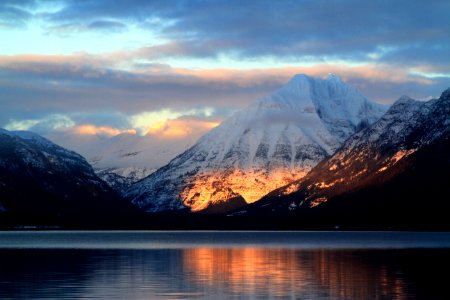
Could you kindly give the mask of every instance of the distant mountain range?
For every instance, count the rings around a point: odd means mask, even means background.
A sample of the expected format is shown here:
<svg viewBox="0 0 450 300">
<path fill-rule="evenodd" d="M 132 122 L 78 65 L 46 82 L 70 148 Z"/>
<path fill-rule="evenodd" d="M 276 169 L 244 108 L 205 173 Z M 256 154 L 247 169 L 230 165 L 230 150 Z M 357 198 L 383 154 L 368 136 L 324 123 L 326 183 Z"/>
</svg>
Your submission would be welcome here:
<svg viewBox="0 0 450 300">
<path fill-rule="evenodd" d="M 148 176 L 159 168 L 167 164 L 173 158 L 191 147 L 203 133 L 200 128 L 198 133 L 186 136 L 181 136 L 174 139 L 157 138 L 159 136 L 148 134 L 143 136 L 132 133 L 122 133 L 112 137 L 108 136 L 93 134 L 87 135 L 67 134 L 63 132 L 54 132 L 46 134 L 46 138 L 56 143 L 83 155 L 92 166 L 98 176 L 109 184 L 114 189 L 120 193 L 124 192 L 133 183 Z"/>
<path fill-rule="evenodd" d="M 125 195 L 135 204 L 142 209 L 149 212 L 183 209 L 218 213 L 233 209 L 256 201 L 271 191 L 301 178 L 315 165 L 335 152 L 349 136 L 377 120 L 386 111 L 386 107 L 370 101 L 360 94 L 356 89 L 345 84 L 336 75 L 330 75 L 326 80 L 309 77 L 305 75 L 296 75 L 283 87 L 271 96 L 258 100 L 249 107 L 234 114 L 204 136 L 192 147 L 146 178 L 132 185 Z"/>
<path fill-rule="evenodd" d="M 207 228 L 210 223 L 236 228 L 273 228 L 280 224 L 282 228 L 302 228 L 311 224 L 323 224 L 327 229 L 335 226 L 373 228 L 450 228 L 447 215 L 450 209 L 450 88 L 443 92 L 440 98 L 424 102 L 403 96 L 389 108 L 370 101 L 334 75 L 322 80 L 298 74 L 285 86 L 271 96 L 256 101 L 250 107 L 236 113 L 201 138 L 197 143 L 162 167 L 141 180 L 123 177 L 107 169 L 95 171 L 83 157 L 30 132 L 12 132 L 0 129 L 0 225 L 4 216 L 18 217 L 22 220 L 44 219 L 56 222 L 90 220 L 100 223 L 107 219 L 109 224 L 129 222 L 157 228 L 161 222 L 179 228 L 188 228 L 195 219 L 197 228 Z M 110 185 L 98 176 L 99 172 Z"/>
</svg>

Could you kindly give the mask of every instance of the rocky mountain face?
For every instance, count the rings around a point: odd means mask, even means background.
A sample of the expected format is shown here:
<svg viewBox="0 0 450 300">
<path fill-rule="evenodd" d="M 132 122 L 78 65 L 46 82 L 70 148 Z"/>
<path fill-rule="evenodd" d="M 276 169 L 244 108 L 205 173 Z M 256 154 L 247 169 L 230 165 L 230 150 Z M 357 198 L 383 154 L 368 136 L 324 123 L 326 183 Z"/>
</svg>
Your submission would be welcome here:
<svg viewBox="0 0 450 300">
<path fill-rule="evenodd" d="M 437 99 L 426 102 L 417 101 L 403 95 L 377 122 L 350 137 L 334 155 L 320 163 L 303 178 L 274 191 L 256 203 L 236 213 L 239 214 L 277 214 L 301 212 L 314 215 L 314 210 L 325 211 L 330 215 L 338 215 L 345 216 L 359 214 L 372 217 L 378 214 L 384 218 L 391 216 L 392 223 L 413 211 L 417 216 L 431 207 L 434 215 L 441 209 L 448 212 L 450 195 L 450 88 Z"/>
<path fill-rule="evenodd" d="M 135 210 L 130 204 L 115 193 L 106 183 L 96 176 L 95 172 L 83 157 L 76 153 L 63 148 L 34 133 L 22 131 L 12 132 L 0 129 L 0 203 L 1 211 L 17 215 L 25 215 L 34 218 L 43 218 L 64 219 L 76 216 L 82 218 L 94 218 L 101 219 L 106 216 L 118 216 Z"/>
<path fill-rule="evenodd" d="M 200 139 L 195 145 L 146 178 L 132 185 L 125 195 L 135 204 L 148 212 L 187 209 L 194 211 L 226 211 L 256 201 L 269 192 L 275 189 L 302 178 L 318 163 L 333 154 L 348 137 L 378 120 L 386 110 L 385 106 L 369 101 L 354 88 L 343 83 L 337 76 L 331 75 L 326 79 L 319 79 L 297 74 L 283 87 L 271 96 L 256 101 L 248 108 L 237 112 Z"/>
</svg>

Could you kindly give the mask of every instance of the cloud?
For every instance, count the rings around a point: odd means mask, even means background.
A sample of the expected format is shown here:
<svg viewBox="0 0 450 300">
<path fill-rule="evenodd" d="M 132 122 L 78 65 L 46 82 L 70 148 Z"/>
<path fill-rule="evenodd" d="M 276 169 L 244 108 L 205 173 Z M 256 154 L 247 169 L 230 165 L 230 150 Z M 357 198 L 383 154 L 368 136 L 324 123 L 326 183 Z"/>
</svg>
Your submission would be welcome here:
<svg viewBox="0 0 450 300">
<path fill-rule="evenodd" d="M 84 112 L 80 110 L 78 112 L 74 112 L 70 113 L 70 117 L 77 124 L 90 124 L 101 127 L 107 126 L 119 129 L 120 130 L 125 130 L 131 128 L 131 125 L 129 121 L 129 116 L 120 112 L 105 109 L 101 111 L 89 112 Z"/>
<path fill-rule="evenodd" d="M 381 81 L 390 81 L 395 84 L 402 83 L 419 84 L 418 88 L 430 85 L 436 86 L 436 82 L 425 76 L 417 75 L 417 69 L 423 73 L 441 73 L 442 70 L 431 65 L 423 65 L 412 69 L 404 67 L 390 68 L 390 65 L 366 64 L 353 66 L 345 64 L 318 64 L 307 66 L 296 66 L 280 68 L 245 70 L 231 69 L 218 69 L 196 70 L 177 68 L 159 64 L 151 64 L 127 71 L 115 69 L 111 58 L 79 55 L 69 56 L 20 56 L 0 56 L 0 72 L 2 76 L 0 83 L 2 95 L 1 108 L 5 111 L 27 107 L 33 111 L 60 112 L 64 110 L 85 112 L 111 110 L 128 114 L 143 111 L 154 111 L 166 108 L 173 109 L 177 108 L 185 110 L 203 106 L 237 108 L 245 106 L 254 99 L 269 94 L 286 82 L 296 73 L 304 73 L 315 76 L 324 76 L 330 72 L 338 74 L 348 81 L 357 78 L 373 83 Z M 438 84 L 435 90 L 440 90 L 442 85 Z M 416 71 L 414 76 L 410 75 L 411 70 Z M 364 92 L 364 86 L 360 89 Z"/>
<path fill-rule="evenodd" d="M 33 15 L 29 10 L 29 8 L 35 6 L 35 1 L 27 1 L 27 0 L 19 2 L 17 1 L 6 0 L 0 2 L 0 27 L 13 28 L 22 28 L 26 26 L 29 20 L 31 20 Z"/>
<path fill-rule="evenodd" d="M 220 121 L 215 118 L 206 118 L 191 116 L 166 121 L 162 127 L 157 131 L 143 136 L 136 134 L 131 130 L 125 131 L 114 128 L 95 126 L 91 124 L 86 124 L 79 126 L 52 131 L 46 134 L 45 137 L 60 145 L 76 151 L 84 156 L 89 160 L 94 163 L 96 168 L 126 167 L 135 166 L 140 168 L 145 167 L 151 169 L 156 169 L 166 164 L 177 155 L 181 153 L 193 145 L 197 140 L 201 136 L 207 132 Z M 123 157 L 128 153 L 136 153 L 136 156 L 129 156 Z M 119 135 L 109 135 L 114 133 L 121 131 Z"/>
<path fill-rule="evenodd" d="M 82 124 L 84 125 L 80 125 L 73 127 L 72 131 L 77 134 L 82 135 L 96 135 L 113 136 L 125 133 L 130 134 L 136 134 L 136 131 L 134 129 L 130 129 L 122 130 L 108 126 L 97 126 L 90 124 Z"/>
<path fill-rule="evenodd" d="M 45 16 L 48 21 L 53 22 L 76 21 L 103 18 L 107 18 L 139 21 L 143 22 L 153 16 L 160 16 L 165 14 L 171 10 L 174 10 L 183 5 L 181 2 L 173 1 L 158 1 L 136 0 L 119 0 L 113 1 L 103 0 L 89 1 L 67 0 L 62 2 L 63 6 L 60 10 L 46 14 Z"/>
<path fill-rule="evenodd" d="M 70 118 L 66 116 L 57 114 L 53 114 L 47 116 L 40 119 L 28 119 L 10 120 L 4 127 L 8 130 L 28 130 L 43 133 L 41 132 L 46 132 L 51 131 L 56 129 L 67 128 L 71 127 L 75 125 L 74 121 Z"/>
<path fill-rule="evenodd" d="M 106 67 L 97 66 L 103 59 L 91 64 L 89 56 L 85 62 L 83 56 L 75 57 L 53 57 L 41 56 L 33 57 L 25 56 L 11 57 L 0 57 L 0 90 L 2 97 L 0 104 L 0 123 L 2 114 L 10 114 L 16 112 L 28 112 L 36 114 L 42 113 L 83 112 L 87 113 L 108 111 L 119 112 L 128 115 L 136 114 L 143 111 L 157 111 L 162 109 L 183 110 L 199 109 L 207 106 L 227 109 L 243 107 L 255 98 L 268 94 L 279 86 L 279 82 L 262 81 L 256 84 L 244 86 L 235 81 L 219 80 L 210 79 L 204 76 L 180 72 L 169 68 L 167 72 L 127 71 L 108 68 L 108 63 L 105 59 Z"/>
<path fill-rule="evenodd" d="M 425 57 L 431 45 L 448 45 L 448 34 L 450 26 L 446 12 L 450 9 L 450 4 L 445 1 L 423 3 L 418 1 L 374 1 L 369 3 L 358 1 L 313 1 L 309 2 L 289 1 L 270 1 L 248 2 L 244 4 L 231 1 L 219 1 L 200 5 L 192 4 L 172 17 L 178 21 L 165 30 L 166 34 L 189 45 L 201 45 L 197 47 L 184 47 L 192 51 L 192 55 L 204 55 L 204 49 L 210 49 L 211 56 L 225 51 L 243 57 L 273 56 L 299 58 L 315 57 L 360 60 L 368 60 L 367 53 L 374 52 L 385 46 L 392 47 L 403 53 L 418 48 Z M 377 61 L 384 61 L 382 52 Z"/>
<path fill-rule="evenodd" d="M 370 2 L 354 0 L 344 1 L 276 1 L 262 0 L 257 2 L 251 1 L 224 0 L 212 1 L 144 1 L 140 0 L 128 1 L 66 1 L 61 9 L 46 15 L 47 21 L 56 25 L 68 23 L 96 24 L 101 26 L 92 26 L 92 30 L 105 27 L 110 28 L 120 28 L 124 26 L 137 26 L 158 35 L 163 42 L 144 46 L 145 40 L 141 45 L 140 54 L 152 59 L 168 57 L 193 58 L 218 58 L 225 56 L 237 59 L 262 59 L 270 57 L 292 62 L 337 59 L 349 61 L 384 62 L 408 64 L 423 63 L 450 63 L 448 54 L 450 24 L 447 13 L 450 9 L 450 1 L 433 1 L 429 2 L 404 0 L 394 1 L 374 1 Z M 110 20 L 122 24 L 95 23 Z"/>
<path fill-rule="evenodd" d="M 174 68 L 167 64 L 149 63 L 133 65 L 127 71 L 116 68 L 116 54 L 95 56 L 84 54 L 62 56 L 23 55 L 13 56 L 0 56 L 0 127 L 8 126 L 17 128 L 30 129 L 43 133 L 55 128 L 91 124 L 98 127 L 110 127 L 119 130 L 134 129 L 141 134 L 147 133 L 152 126 L 185 116 L 226 118 L 233 111 L 247 106 L 256 99 L 269 95 L 284 84 L 295 74 L 302 73 L 318 77 L 325 77 L 329 72 L 338 74 L 343 80 L 356 87 L 368 98 L 385 103 L 391 103 L 404 94 L 421 99 L 431 96 L 437 96 L 448 87 L 450 77 L 445 68 L 423 64 L 411 68 L 398 66 L 394 68 L 387 64 L 370 64 L 323 63 L 277 68 L 240 70 L 241 69 L 198 69 Z M 70 123 L 64 123 L 62 119 L 53 116 L 63 116 L 69 119 Z"/>
<path fill-rule="evenodd" d="M 164 1 L 134 0 L 69 0 L 49 1 L 27 0 L 1 0 L 0 5 L 0 32 L 8 42 L 0 51 L 0 65 L 0 128 L 33 130 L 45 134 L 58 136 L 60 140 L 79 142 L 127 133 L 139 139 L 147 137 L 163 143 L 173 140 L 183 143 L 206 132 L 236 110 L 247 106 L 254 100 L 271 94 L 299 72 L 320 78 L 335 72 L 346 82 L 357 87 L 367 98 L 389 104 L 404 94 L 421 99 L 438 96 L 449 86 L 450 74 L 449 1 L 390 1 L 328 0 L 308 1 L 168 0 Z"/>
<path fill-rule="evenodd" d="M 14 1 L 3 1 L 0 5 L 0 22 L 17 22 L 25 26 L 31 20 L 47 29 L 49 33 L 73 38 L 65 40 L 67 49 L 84 49 L 67 45 L 81 43 L 98 35 L 85 36 L 86 32 L 116 33 L 123 32 L 122 37 L 109 40 L 113 49 L 127 48 L 130 53 L 117 53 L 116 65 L 133 64 L 132 60 L 150 60 L 150 63 L 167 64 L 166 60 L 190 61 L 197 60 L 245 62 L 259 62 L 262 66 L 267 61 L 281 62 L 285 65 L 338 61 L 349 63 L 359 63 L 388 64 L 401 67 L 412 67 L 422 65 L 432 65 L 448 69 L 450 65 L 450 41 L 448 37 L 450 22 L 446 12 L 450 10 L 450 1 L 433 1 L 425 3 L 421 1 L 359 1 L 355 0 L 341 1 L 275 1 L 263 0 L 256 2 L 231 0 L 205 1 L 186 0 L 178 1 L 160 1 L 126 0 L 110 1 L 104 0 L 86 1 L 62 0 L 57 2 L 21 1 L 19 5 Z M 103 53 L 106 48 L 95 45 L 96 49 Z M 90 46 L 85 44 L 86 51 L 90 51 Z M 125 38 L 129 34 L 134 37 Z"/>
<path fill-rule="evenodd" d="M 167 109 L 158 111 L 144 112 L 131 116 L 130 119 L 131 126 L 137 130 L 141 135 L 152 134 L 162 134 L 175 136 L 178 135 L 184 135 L 183 132 L 185 133 L 189 131 L 189 129 L 184 130 L 179 126 L 175 126 L 179 123 L 168 123 L 183 116 L 198 116 L 210 117 L 215 111 L 211 108 L 206 107 L 201 109 L 193 109 L 186 111 L 174 111 Z"/>
<path fill-rule="evenodd" d="M 75 22 L 65 23 L 49 26 L 45 29 L 48 34 L 56 34 L 62 37 L 66 37 L 72 34 L 82 32 L 95 31 L 99 31 L 107 33 L 124 31 L 127 29 L 127 25 L 121 22 L 110 20 L 97 20 L 87 23 L 81 23 Z"/>
<path fill-rule="evenodd" d="M 52 132 L 58 135 L 67 134 L 73 137 L 76 135 L 87 136 L 94 135 L 102 137 L 112 137 L 121 134 L 128 134 L 146 136 L 156 139 L 179 139 L 188 136 L 198 136 L 219 125 L 222 120 L 215 117 L 211 117 L 211 109 L 205 109 L 201 111 L 173 112 L 167 111 L 146 112 L 135 116 L 130 117 L 130 122 L 127 128 L 121 128 L 105 125 L 99 125 L 91 123 L 83 123 L 80 118 L 77 120 L 64 115 L 52 115 L 39 119 L 12 120 L 4 127 L 9 130 L 28 130 L 42 134 L 51 136 L 55 136 Z"/>
<path fill-rule="evenodd" d="M 198 135 L 198 133 L 205 133 L 212 129 L 220 124 L 220 120 L 208 120 L 189 117 L 184 117 L 180 118 L 157 123 L 148 129 L 147 136 L 151 136 L 159 138 L 168 139 L 177 139 L 192 135 Z"/>
<path fill-rule="evenodd" d="M 13 7 L 0 7 L 0 27 L 22 27 L 26 26 L 27 21 L 31 18 L 31 14 L 28 12 L 24 10 Z"/>
<path fill-rule="evenodd" d="M 117 31 L 120 31 L 126 29 L 126 25 L 123 23 L 117 21 L 105 20 L 97 20 L 99 21 L 94 21 L 88 24 L 87 28 L 97 30 Z"/>
<path fill-rule="evenodd" d="M 40 114 L 31 113 L 32 118 L 27 118 L 27 114 L 19 113 L 11 114 L 5 118 L 5 123 L 0 126 L 10 130 L 30 130 L 42 134 L 46 134 L 52 131 L 59 131 L 74 130 L 78 133 L 115 135 L 123 132 L 127 132 L 130 128 L 136 134 L 136 130 L 132 129 L 129 121 L 129 117 L 117 112 L 97 112 L 93 113 L 73 112 L 69 112 L 58 114 L 50 114 L 44 112 Z"/>
<path fill-rule="evenodd" d="M 5 129 L 10 130 L 28 130 L 40 122 L 39 120 L 27 119 L 23 120 L 12 120 L 4 126 Z"/>
</svg>

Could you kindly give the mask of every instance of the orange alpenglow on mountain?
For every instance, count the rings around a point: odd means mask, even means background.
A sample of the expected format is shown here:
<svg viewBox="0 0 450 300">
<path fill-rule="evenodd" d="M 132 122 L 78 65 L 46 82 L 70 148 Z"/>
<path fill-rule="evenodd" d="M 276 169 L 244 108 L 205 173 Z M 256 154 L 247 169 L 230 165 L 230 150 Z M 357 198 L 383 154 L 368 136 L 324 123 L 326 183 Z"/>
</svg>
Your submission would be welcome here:
<svg viewBox="0 0 450 300">
<path fill-rule="evenodd" d="M 201 138 L 195 145 L 143 180 L 133 185 L 126 194 L 136 205 L 147 211 L 153 212 L 188 208 L 193 211 L 199 211 L 226 204 L 222 209 L 216 207 L 216 211 L 226 211 L 256 201 L 269 192 L 301 178 L 320 161 L 334 153 L 346 139 L 360 129 L 376 121 L 387 110 L 384 106 L 368 100 L 354 88 L 345 84 L 337 76 L 330 74 L 327 79 L 318 79 L 303 75 L 296 75 L 283 87 L 272 95 L 258 100 L 247 108 L 237 112 Z"/>
</svg>

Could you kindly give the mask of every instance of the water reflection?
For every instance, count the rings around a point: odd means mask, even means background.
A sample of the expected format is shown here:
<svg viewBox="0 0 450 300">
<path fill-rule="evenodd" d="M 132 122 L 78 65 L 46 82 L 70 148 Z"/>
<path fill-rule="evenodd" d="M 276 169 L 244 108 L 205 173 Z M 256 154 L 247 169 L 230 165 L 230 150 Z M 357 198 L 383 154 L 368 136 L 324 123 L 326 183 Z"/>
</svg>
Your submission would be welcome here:
<svg viewBox="0 0 450 300">
<path fill-rule="evenodd" d="M 247 248 L 241 249 L 219 249 L 202 248 L 198 249 L 188 249 L 183 252 L 183 261 L 185 269 L 191 275 L 191 279 L 195 282 L 200 282 L 205 286 L 216 289 L 216 293 L 221 295 L 228 294 L 232 296 L 247 295 L 259 295 L 286 296 L 290 294 L 294 295 L 305 288 L 304 286 L 308 279 L 305 273 L 306 269 L 301 268 L 301 263 L 296 251 L 281 249 L 280 250 L 272 249 Z M 222 284 L 217 286 L 217 282 Z"/>
<path fill-rule="evenodd" d="M 0 298 L 24 299 L 39 298 L 60 298 L 145 299 L 221 298 L 225 299 L 241 297 L 245 298 L 274 297 L 312 299 L 409 299 L 413 298 L 448 299 L 450 295 L 446 289 L 445 277 L 440 276 L 439 269 L 448 270 L 450 250 L 315 250 L 251 248 L 212 248 L 129 250 L 25 250 L 0 250 Z"/>
<path fill-rule="evenodd" d="M 397 266 L 390 267 L 383 260 L 376 264 L 371 264 L 371 260 L 378 260 L 381 256 L 383 252 L 373 253 L 369 253 L 342 251 L 319 251 L 308 253 L 303 258 L 311 263 L 309 270 L 311 270 L 318 285 L 322 290 L 327 291 L 327 296 L 332 299 L 408 299 L 410 295 L 408 295 L 406 279 L 401 276 L 401 269 Z"/>
<path fill-rule="evenodd" d="M 184 251 L 183 260 L 192 280 L 219 291 L 221 295 L 228 294 L 232 296 L 245 295 L 267 295 L 279 297 L 339 299 L 407 299 L 408 295 L 405 289 L 405 281 L 397 270 L 391 270 L 384 264 L 373 266 L 368 264 L 363 253 L 344 251 L 319 250 L 313 251 L 303 251 L 283 249 L 250 249 L 192 249 Z M 226 286 L 217 287 L 217 282 L 226 283 Z M 372 256 L 377 254 L 372 252 Z"/>
</svg>

